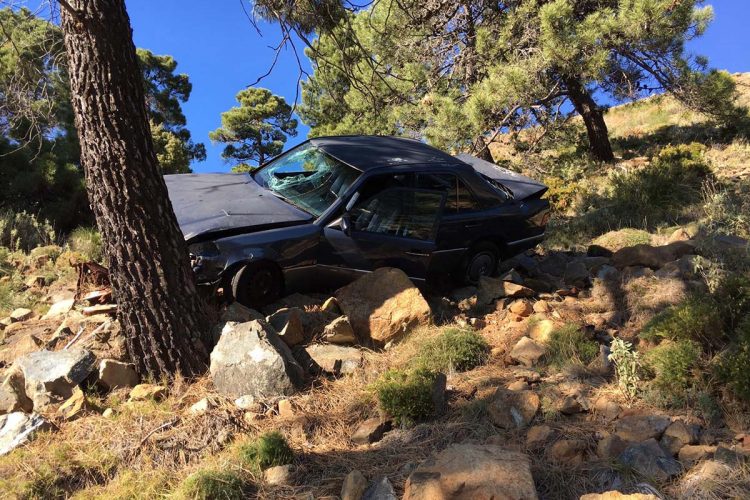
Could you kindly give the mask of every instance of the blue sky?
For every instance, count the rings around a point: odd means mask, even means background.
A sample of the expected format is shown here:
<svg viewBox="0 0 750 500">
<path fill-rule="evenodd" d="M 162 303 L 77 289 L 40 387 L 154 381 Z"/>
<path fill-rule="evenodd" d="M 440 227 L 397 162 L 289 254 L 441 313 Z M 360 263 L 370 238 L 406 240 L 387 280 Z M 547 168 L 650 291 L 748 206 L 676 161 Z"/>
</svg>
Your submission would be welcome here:
<svg viewBox="0 0 750 500">
<path fill-rule="evenodd" d="M 179 62 L 178 71 L 188 74 L 193 84 L 191 99 L 183 106 L 194 140 L 206 143 L 208 160 L 192 165 L 195 172 L 227 171 L 229 167 L 220 157 L 223 145 L 212 145 L 207 133 L 220 125 L 220 113 L 235 105 L 234 97 L 237 91 L 252 83 L 269 69 L 275 53 L 269 46 L 276 44 L 281 37 L 276 25 L 260 23 L 261 37 L 248 20 L 239 0 L 214 0 L 210 2 L 167 0 L 126 0 L 137 46 L 149 49 L 158 54 L 170 54 Z M 712 66 L 735 72 L 750 71 L 750 53 L 746 30 L 750 29 L 750 0 L 716 0 L 711 3 L 717 18 L 703 37 L 691 43 L 690 51 L 708 56 Z M 298 65 L 293 53 L 288 50 L 282 53 L 272 74 L 259 84 L 286 98 L 290 102 L 294 101 L 297 87 Z M 301 124 L 298 136 L 289 140 L 288 147 L 305 139 L 308 128 Z M 309 64 L 301 53 L 304 66 L 309 70 Z"/>
</svg>

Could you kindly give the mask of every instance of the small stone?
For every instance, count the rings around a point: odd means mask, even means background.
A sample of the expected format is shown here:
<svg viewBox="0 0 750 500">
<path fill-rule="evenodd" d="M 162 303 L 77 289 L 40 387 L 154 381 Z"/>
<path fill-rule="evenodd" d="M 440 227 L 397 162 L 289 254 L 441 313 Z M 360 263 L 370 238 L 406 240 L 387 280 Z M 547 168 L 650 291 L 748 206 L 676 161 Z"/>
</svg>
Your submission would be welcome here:
<svg viewBox="0 0 750 500">
<path fill-rule="evenodd" d="M 531 304 L 528 300 L 517 300 L 510 304 L 509 310 L 511 313 L 516 314 L 522 317 L 526 317 L 532 314 L 533 310 L 533 306 Z"/>
<path fill-rule="evenodd" d="M 112 390 L 122 387 L 134 387 L 139 383 L 139 378 L 132 364 L 110 359 L 103 359 L 99 365 L 99 380 L 108 388 Z"/>
<path fill-rule="evenodd" d="M 644 476 L 658 480 L 665 481 L 679 474 L 682 470 L 680 463 L 666 454 L 659 444 L 653 437 L 642 442 L 629 445 L 621 454 L 617 460 L 623 464 L 632 468 Z"/>
<path fill-rule="evenodd" d="M 321 311 L 328 312 L 334 314 L 341 314 L 341 310 L 335 297 L 329 297 L 323 304 L 321 307 Z"/>
<path fill-rule="evenodd" d="M 554 321 L 547 319 L 542 319 L 531 324 L 528 330 L 528 336 L 535 341 L 544 344 L 548 342 L 553 332 L 557 326 Z"/>
<path fill-rule="evenodd" d="M 579 413 L 583 411 L 583 407 L 576 397 L 570 396 L 565 396 L 558 406 L 558 411 L 565 415 L 571 415 Z"/>
<path fill-rule="evenodd" d="M 534 290 L 512 282 L 494 278 L 481 276 L 477 293 L 477 304 L 482 305 L 488 305 L 494 300 L 501 298 L 511 298 L 530 297 L 535 294 Z"/>
<path fill-rule="evenodd" d="M 163 399 L 167 394 L 167 388 L 163 386 L 154 384 L 138 384 L 130 391 L 129 398 L 130 401 L 142 401 L 152 399 L 157 401 Z"/>
<path fill-rule="evenodd" d="M 585 458 L 586 443 L 578 440 L 568 439 L 563 439 L 554 443 L 548 452 L 549 458 L 553 461 L 563 465 L 575 466 L 582 464 Z"/>
<path fill-rule="evenodd" d="M 594 409 L 596 413 L 602 415 L 607 421 L 615 420 L 619 415 L 622 410 L 619 404 L 611 400 L 604 396 L 597 398 L 594 404 Z"/>
<path fill-rule="evenodd" d="M 61 415 L 64 420 L 72 420 L 78 417 L 87 410 L 91 409 L 83 392 L 79 387 L 76 387 L 72 396 L 61 405 L 58 409 L 58 414 Z"/>
<path fill-rule="evenodd" d="M 295 414 L 291 401 L 287 399 L 283 399 L 278 402 L 278 413 L 280 417 L 285 419 L 294 418 Z"/>
<path fill-rule="evenodd" d="M 193 415 L 202 415 L 210 411 L 214 406 L 214 404 L 212 400 L 206 397 L 193 404 L 189 409 L 189 413 Z"/>
<path fill-rule="evenodd" d="M 545 300 L 540 300 L 536 302 L 535 302 L 533 306 L 533 311 L 536 313 L 542 314 L 551 312 L 552 308 L 549 303 Z"/>
<path fill-rule="evenodd" d="M 606 436 L 599 441 L 597 445 L 597 455 L 603 459 L 613 459 L 621 455 L 623 451 L 628 447 L 628 443 L 624 441 L 616 434 L 612 434 Z"/>
<path fill-rule="evenodd" d="M 382 477 L 375 480 L 369 488 L 365 492 L 363 496 L 363 500 L 398 500 L 393 487 L 387 477 Z"/>
<path fill-rule="evenodd" d="M 42 318 L 44 320 L 53 318 L 67 314 L 73 307 L 75 299 L 71 298 L 60 301 L 54 303 Z"/>
<path fill-rule="evenodd" d="M 684 467 L 688 468 L 701 461 L 708 458 L 712 458 L 717 448 L 716 446 L 704 445 L 685 445 L 679 450 L 678 457 L 679 461 L 683 464 Z"/>
<path fill-rule="evenodd" d="M 347 317 L 345 316 L 340 316 L 324 327 L 323 340 L 330 343 L 342 345 L 351 345 L 357 343 L 357 338 L 353 329 Z"/>
<path fill-rule="evenodd" d="M 302 319 L 303 311 L 297 308 L 290 308 L 288 309 L 283 309 L 267 317 L 268 323 L 277 331 L 279 336 L 287 346 L 292 347 L 305 341 L 304 329 Z"/>
<path fill-rule="evenodd" d="M 689 425 L 681 420 L 676 420 L 670 424 L 664 432 L 660 442 L 663 448 L 668 451 L 673 455 L 677 454 L 683 446 L 688 445 L 696 444 L 699 438 L 700 430 L 699 426 L 695 425 Z"/>
<path fill-rule="evenodd" d="M 616 423 L 616 432 L 623 440 L 638 443 L 652 438 L 659 439 L 671 422 L 668 417 L 653 415 L 635 415 L 622 418 Z"/>
<path fill-rule="evenodd" d="M 363 474 L 358 470 L 353 470 L 345 477 L 340 494 L 341 500 L 361 500 L 367 488 L 367 481 Z"/>
<path fill-rule="evenodd" d="M 103 411 L 102 416 L 102 417 L 106 418 L 110 418 L 114 416 L 114 410 L 111 408 L 107 408 Z"/>
<path fill-rule="evenodd" d="M 234 400 L 235 405 L 239 408 L 243 410 L 256 409 L 258 404 L 255 399 L 252 395 L 244 395 Z"/>
<path fill-rule="evenodd" d="M 714 460 L 735 467 L 743 465 L 746 461 L 745 455 L 736 451 L 725 446 L 719 445 L 716 449 L 714 453 Z"/>
<path fill-rule="evenodd" d="M 290 485 L 292 482 L 294 466 L 290 464 L 282 465 L 271 467 L 265 470 L 263 474 L 264 476 L 264 481 L 268 484 L 274 486 L 279 486 Z"/>
<path fill-rule="evenodd" d="M 21 322 L 25 321 L 29 319 L 33 316 L 33 311 L 29 309 L 25 308 L 17 308 L 11 312 L 9 317 L 12 322 Z"/>
<path fill-rule="evenodd" d="M 345 375 L 355 372 L 363 363 L 363 352 L 355 347 L 320 344 L 315 344 L 305 348 L 305 352 L 319 368 L 329 373 Z"/>
<path fill-rule="evenodd" d="M 527 367 L 533 366 L 546 354 L 547 350 L 545 346 L 539 344 L 527 337 L 522 337 L 515 345 L 510 354 L 511 359 L 516 362 L 520 363 Z"/>
<path fill-rule="evenodd" d="M 518 429 L 527 427 L 533 419 L 539 409 L 540 403 L 538 395 L 531 391 L 509 391 L 498 389 L 488 405 L 488 415 L 491 422 L 498 427 L 508 430 Z"/>
<path fill-rule="evenodd" d="M 361 445 L 370 444 L 381 440 L 385 432 L 390 430 L 392 425 L 390 420 L 386 420 L 384 421 L 379 418 L 370 418 L 360 424 L 352 435 L 351 440 L 356 444 Z"/>
<path fill-rule="evenodd" d="M 660 500 L 660 498 L 652 494 L 635 493 L 631 494 L 624 494 L 618 491 L 609 491 L 602 493 L 594 493 L 582 495 L 579 500 Z"/>
<path fill-rule="evenodd" d="M 526 446 L 530 449 L 535 449 L 542 448 L 554 433 L 553 429 L 546 425 L 537 425 L 529 428 L 526 438 Z"/>
<path fill-rule="evenodd" d="M 517 380 L 507 385 L 507 389 L 511 391 L 519 391 L 528 390 L 529 388 L 529 384 L 524 380 Z"/>
</svg>

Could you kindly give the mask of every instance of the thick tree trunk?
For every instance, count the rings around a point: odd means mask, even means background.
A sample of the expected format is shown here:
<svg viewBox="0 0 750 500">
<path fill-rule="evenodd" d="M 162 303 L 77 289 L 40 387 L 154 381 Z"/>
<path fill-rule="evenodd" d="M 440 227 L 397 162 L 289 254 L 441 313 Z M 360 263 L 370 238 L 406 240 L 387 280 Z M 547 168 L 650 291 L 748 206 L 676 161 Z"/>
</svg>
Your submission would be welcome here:
<svg viewBox="0 0 750 500">
<path fill-rule="evenodd" d="M 589 148 L 593 157 L 600 161 L 606 162 L 610 162 L 614 160 L 614 156 L 609 139 L 607 126 L 604 120 L 602 109 L 597 104 L 591 96 L 587 89 L 575 78 L 565 78 L 564 81 L 568 91 L 568 95 L 576 110 L 582 118 L 586 127 L 589 143 Z"/>
<path fill-rule="evenodd" d="M 73 104 L 89 198 L 103 240 L 115 297 L 118 304 L 118 317 L 125 334 L 128 353 L 140 374 L 159 378 L 180 373 L 185 376 L 196 376 L 206 371 L 208 356 L 205 343 L 210 327 L 206 307 L 197 292 L 189 262 L 186 244 L 176 220 L 156 158 L 145 107 L 142 81 L 124 0 L 61 0 L 61 21 L 68 60 Z"/>
</svg>

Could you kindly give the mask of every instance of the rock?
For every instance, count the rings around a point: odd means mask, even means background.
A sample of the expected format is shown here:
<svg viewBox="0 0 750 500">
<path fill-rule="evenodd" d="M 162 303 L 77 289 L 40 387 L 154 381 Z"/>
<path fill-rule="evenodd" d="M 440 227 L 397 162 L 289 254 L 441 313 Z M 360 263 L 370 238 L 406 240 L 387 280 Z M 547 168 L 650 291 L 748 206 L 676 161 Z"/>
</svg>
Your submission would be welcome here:
<svg viewBox="0 0 750 500">
<path fill-rule="evenodd" d="M 573 439 L 561 439 L 554 443 L 548 451 L 548 455 L 551 461 L 555 462 L 562 465 L 573 466 L 581 465 L 585 458 L 586 444 L 585 442 Z"/>
<path fill-rule="evenodd" d="M 111 408 L 106 408 L 102 413 L 102 417 L 107 418 L 114 416 L 114 410 Z"/>
<path fill-rule="evenodd" d="M 468 300 L 476 296 L 478 292 L 478 288 L 474 286 L 466 286 L 459 288 L 455 289 L 450 292 L 449 297 L 451 300 L 457 303 Z"/>
<path fill-rule="evenodd" d="M 559 412 L 565 415 L 573 415 L 581 412 L 585 409 L 583 407 L 576 397 L 572 396 L 565 396 L 559 403 L 557 408 Z"/>
<path fill-rule="evenodd" d="M 313 361 L 322 369 L 330 373 L 337 374 L 349 374 L 354 372 L 362 365 L 363 359 L 363 353 L 358 348 L 333 345 L 314 344 L 305 348 L 306 352 Z"/>
<path fill-rule="evenodd" d="M 549 340 L 553 331 L 557 328 L 557 324 L 553 321 L 548 319 L 542 319 L 531 324 L 528 329 L 527 333 L 530 338 L 539 343 L 546 344 Z"/>
<path fill-rule="evenodd" d="M 347 316 L 340 316 L 327 325 L 324 330 L 323 339 L 324 341 L 335 344 L 347 345 L 356 344 L 357 342 L 357 338 Z"/>
<path fill-rule="evenodd" d="M 278 403 L 278 413 L 280 417 L 285 419 L 294 418 L 295 414 L 291 401 L 287 399 L 281 399 Z"/>
<path fill-rule="evenodd" d="M 403 271 L 393 268 L 379 268 L 335 292 L 336 298 L 342 310 L 348 317 L 358 337 L 362 339 L 370 339 L 380 346 L 399 337 L 416 326 L 428 324 L 432 318 L 428 303 Z"/>
<path fill-rule="evenodd" d="M 222 312 L 221 316 L 220 323 L 233 322 L 243 323 L 254 320 L 263 320 L 264 316 L 259 312 L 237 302 L 233 302 Z"/>
<path fill-rule="evenodd" d="M 543 448 L 548 440 L 552 437 L 554 433 L 553 429 L 546 425 L 537 425 L 529 428 L 526 438 L 526 446 L 530 449 L 534 449 Z"/>
<path fill-rule="evenodd" d="M 11 322 L 22 322 L 27 320 L 31 318 L 34 314 L 32 310 L 25 308 L 18 308 L 13 310 L 9 316 Z"/>
<path fill-rule="evenodd" d="M 157 401 L 163 399 L 167 394 L 167 388 L 163 386 L 154 384 L 138 384 L 129 392 L 129 401 L 143 401 L 152 399 Z"/>
<path fill-rule="evenodd" d="M 91 410 L 91 406 L 88 402 L 82 390 L 78 386 L 74 390 L 73 395 L 62 404 L 58 409 L 58 414 L 65 420 L 72 420 L 82 415 L 86 411 Z"/>
<path fill-rule="evenodd" d="M 616 432 L 624 441 L 637 442 L 645 441 L 651 438 L 659 439 L 663 433 L 670 424 L 670 420 L 668 417 L 653 415 L 632 415 L 620 419 L 616 424 Z"/>
<path fill-rule="evenodd" d="M 289 348 L 272 329 L 258 320 L 242 323 L 227 323 L 222 332 L 219 341 L 211 353 L 210 372 L 215 388 L 220 394 L 235 398 L 245 395 L 251 395 L 257 398 L 265 398 L 292 395 L 303 382 L 303 370 L 293 357 Z"/>
<path fill-rule="evenodd" d="M 489 304 L 494 300 L 501 298 L 510 298 L 531 297 L 535 294 L 534 290 L 513 282 L 484 276 L 480 277 L 479 286 L 477 292 L 477 303 L 481 305 L 485 305 Z"/>
<path fill-rule="evenodd" d="M 322 311 L 334 314 L 341 314 L 341 310 L 335 297 L 329 297 L 323 304 L 321 307 Z"/>
<path fill-rule="evenodd" d="M 537 277 L 532 278 L 528 278 L 524 280 L 525 286 L 532 289 L 536 293 L 540 294 L 553 292 L 557 287 L 555 283 L 556 280 L 552 277 L 547 278 Z"/>
<path fill-rule="evenodd" d="M 256 400 L 256 398 L 250 395 L 244 395 L 235 399 L 234 402 L 239 409 L 246 410 L 256 409 L 258 407 L 258 403 Z"/>
<path fill-rule="evenodd" d="M 545 346 L 539 344 L 527 337 L 522 337 L 516 344 L 511 351 L 510 355 L 511 359 L 528 367 L 534 366 L 538 362 L 540 358 L 546 354 L 547 350 Z"/>
<path fill-rule="evenodd" d="M 528 457 L 522 453 L 508 450 L 496 445 L 454 444 L 424 461 L 407 479 L 403 500 L 443 500 L 498 499 L 537 500 L 537 495 Z"/>
<path fill-rule="evenodd" d="M 716 235 L 711 238 L 711 244 L 715 246 L 719 249 L 730 251 L 734 251 L 738 250 L 743 251 L 750 249 L 750 240 L 734 235 Z"/>
<path fill-rule="evenodd" d="M 597 443 L 597 455 L 603 459 L 613 459 L 619 457 L 629 444 L 623 440 L 616 434 L 612 434 L 604 437 Z"/>
<path fill-rule="evenodd" d="M 5 455 L 17 447 L 29 441 L 37 431 L 49 429 L 49 424 L 45 418 L 37 414 L 27 414 L 20 412 L 14 412 L 0 417 L 0 456 Z"/>
<path fill-rule="evenodd" d="M 447 376 L 442 373 L 437 373 L 433 382 L 431 389 L 431 396 L 435 415 L 441 415 L 447 410 L 447 399 L 446 395 L 447 383 Z"/>
<path fill-rule="evenodd" d="M 667 480 L 681 473 L 682 469 L 681 465 L 673 458 L 667 455 L 655 439 L 651 438 L 642 442 L 629 445 L 621 454 L 617 460 L 623 464 L 633 469 L 646 477 L 662 481 Z"/>
<path fill-rule="evenodd" d="M 562 276 L 567 265 L 571 260 L 569 255 L 563 252 L 555 251 L 550 251 L 538 264 L 538 270 L 543 273 L 555 276 Z"/>
<path fill-rule="evenodd" d="M 539 409 L 540 401 L 538 395 L 531 391 L 509 391 L 498 389 L 488 405 L 488 415 L 491 422 L 496 426 L 508 430 L 518 429 L 527 427 L 533 419 Z"/>
<path fill-rule="evenodd" d="M 750 498 L 750 487 L 746 484 L 742 485 L 739 475 L 744 474 L 742 470 L 715 460 L 707 460 L 700 463 L 683 476 L 677 486 L 677 498 L 685 499 Z"/>
<path fill-rule="evenodd" d="M 305 334 L 303 324 L 302 316 L 304 312 L 298 308 L 282 309 L 271 315 L 266 318 L 269 324 L 275 329 L 279 336 L 287 346 L 292 347 L 305 341 Z"/>
<path fill-rule="evenodd" d="M 44 320 L 58 317 L 67 314 L 73 307 L 75 299 L 71 298 L 60 301 L 54 303 L 42 318 Z"/>
<path fill-rule="evenodd" d="M 215 405 L 213 401 L 209 397 L 205 397 L 190 406 L 188 412 L 192 415 L 196 416 L 205 414 L 209 412 Z"/>
<path fill-rule="evenodd" d="M 644 266 L 653 269 L 658 269 L 668 263 L 678 259 L 684 255 L 694 253 L 695 248 L 692 244 L 685 242 L 676 242 L 661 246 L 653 246 L 645 244 L 641 244 L 619 250 L 612 256 L 613 265 L 619 269 L 632 266 Z"/>
<path fill-rule="evenodd" d="M 281 465 L 268 468 L 263 472 L 264 480 L 268 485 L 275 486 L 283 486 L 292 484 L 294 470 L 294 466 L 290 464 Z"/>
<path fill-rule="evenodd" d="M 341 500 L 361 500 L 367 487 L 367 481 L 363 474 L 358 470 L 353 470 L 347 474 L 342 485 L 341 493 L 340 494 Z"/>
<path fill-rule="evenodd" d="M 743 454 L 736 451 L 725 446 L 719 445 L 714 452 L 714 460 L 721 462 L 734 467 L 742 466 L 747 461 L 747 457 Z"/>
<path fill-rule="evenodd" d="M 510 304 L 509 311 L 514 314 L 524 317 L 531 315 L 533 311 L 533 306 L 529 301 L 525 300 L 517 300 Z"/>
<path fill-rule="evenodd" d="M 587 257 L 602 257 L 609 258 L 613 255 L 613 251 L 600 245 L 594 244 L 588 246 L 587 251 Z"/>
<path fill-rule="evenodd" d="M 669 425 L 662 436 L 660 442 L 663 448 L 673 455 L 677 455 L 681 448 L 686 445 L 697 444 L 700 433 L 700 427 L 696 425 L 689 425 L 681 420 L 676 420 Z"/>
<path fill-rule="evenodd" d="M 363 496 L 363 500 L 398 500 L 393 487 L 387 477 L 383 476 L 375 480 L 365 492 Z"/>
<path fill-rule="evenodd" d="M 377 417 L 368 419 L 360 424 L 352 435 L 351 440 L 356 444 L 361 445 L 370 444 L 381 440 L 385 432 L 388 432 L 391 428 L 392 424 L 390 420 L 383 420 Z"/>
<path fill-rule="evenodd" d="M 539 300 L 533 304 L 533 312 L 537 313 L 542 314 L 548 313 L 552 311 L 552 308 L 547 300 Z"/>
<path fill-rule="evenodd" d="M 523 279 L 521 275 L 514 269 L 510 269 L 501 276 L 500 280 L 507 282 L 510 282 L 521 285 L 523 284 Z"/>
<path fill-rule="evenodd" d="M 582 261 L 590 273 L 596 274 L 601 268 L 610 264 L 611 260 L 609 257 L 603 256 L 586 256 Z"/>
<path fill-rule="evenodd" d="M 99 379 L 105 386 L 111 390 L 123 387 L 134 387 L 139 383 L 139 378 L 132 363 L 126 363 L 111 359 L 103 359 L 99 365 Z"/>
<path fill-rule="evenodd" d="M 518 391 L 529 390 L 529 384 L 524 380 L 517 380 L 507 385 L 507 389 L 511 391 Z"/>
<path fill-rule="evenodd" d="M 607 265 L 600 267 L 596 274 L 596 279 L 602 282 L 608 283 L 617 282 L 619 281 L 621 277 L 618 269 L 610 265 Z"/>
<path fill-rule="evenodd" d="M 85 379 L 93 370 L 95 359 L 94 354 L 87 350 L 50 351 L 43 350 L 24 355 L 16 361 L 16 365 L 22 371 L 25 383 L 25 393 L 33 402 L 34 409 L 38 411 L 50 403 L 59 402 L 69 398 L 73 395 L 73 389 Z"/>
<path fill-rule="evenodd" d="M 563 277 L 564 282 L 568 285 L 583 288 L 588 284 L 589 278 L 589 270 L 583 261 L 572 261 L 566 265 Z"/>
<path fill-rule="evenodd" d="M 652 494 L 635 493 L 631 494 L 624 494 L 618 491 L 609 491 L 602 493 L 592 493 L 581 496 L 579 500 L 660 500 L 660 498 Z"/>
<path fill-rule="evenodd" d="M 25 382 L 22 371 L 17 366 L 13 366 L 8 372 L 4 381 L 0 386 L 0 415 L 21 411 L 29 413 L 33 410 L 33 402 L 26 396 L 25 387 Z"/>
<path fill-rule="evenodd" d="M 86 316 L 91 316 L 104 314 L 108 314 L 112 315 L 116 314 L 117 310 L 117 304 L 101 304 L 99 305 L 89 306 L 82 309 L 82 314 Z"/>
<path fill-rule="evenodd" d="M 687 468 L 691 467 L 696 463 L 708 458 L 712 458 L 717 448 L 716 446 L 706 445 L 685 445 L 679 450 L 678 457 L 679 461 Z"/>
</svg>

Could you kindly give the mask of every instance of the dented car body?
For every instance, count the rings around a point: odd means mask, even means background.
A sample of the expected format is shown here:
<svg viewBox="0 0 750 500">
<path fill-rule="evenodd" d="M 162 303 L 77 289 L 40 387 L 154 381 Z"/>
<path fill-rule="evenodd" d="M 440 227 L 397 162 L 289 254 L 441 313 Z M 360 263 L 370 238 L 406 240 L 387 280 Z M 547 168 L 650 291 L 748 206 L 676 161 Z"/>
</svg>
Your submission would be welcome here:
<svg viewBox="0 0 750 500">
<path fill-rule="evenodd" d="M 477 282 L 480 276 L 494 273 L 498 260 L 520 253 L 543 240 L 550 204 L 541 198 L 547 187 L 529 178 L 468 155 L 452 156 L 418 141 L 384 136 L 343 136 L 311 139 L 280 155 L 251 174 L 185 174 L 165 176 L 174 210 L 190 249 L 194 271 L 200 284 L 223 288 L 229 297 L 254 307 L 274 300 L 283 292 L 337 287 L 379 267 L 398 267 L 417 282 L 432 281 L 449 275 L 463 281 Z"/>
</svg>

